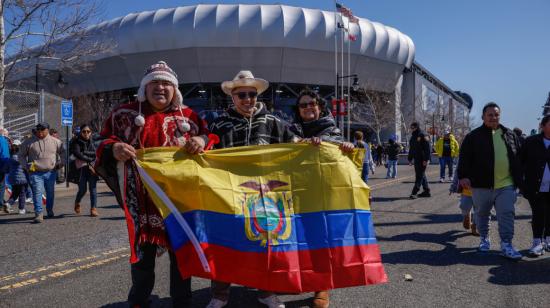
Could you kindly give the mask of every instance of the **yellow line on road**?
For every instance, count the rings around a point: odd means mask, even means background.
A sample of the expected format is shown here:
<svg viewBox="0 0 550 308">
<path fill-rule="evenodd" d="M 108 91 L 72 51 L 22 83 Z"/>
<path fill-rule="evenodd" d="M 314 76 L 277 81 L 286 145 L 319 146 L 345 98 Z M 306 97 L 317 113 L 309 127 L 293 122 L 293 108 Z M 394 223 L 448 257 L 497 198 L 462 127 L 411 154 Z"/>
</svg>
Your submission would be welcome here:
<svg viewBox="0 0 550 308">
<path fill-rule="evenodd" d="M 123 254 L 117 255 L 109 258 L 96 261 L 90 263 L 67 269 L 60 271 L 55 272 L 35 278 L 27 279 L 27 280 L 8 285 L 0 286 L 0 291 L 11 290 L 26 286 L 35 284 L 50 279 L 56 279 L 78 271 L 86 270 L 91 268 L 109 263 L 125 257 L 129 256 L 128 252 Z"/>
<path fill-rule="evenodd" d="M 107 256 L 125 251 L 126 251 L 130 248 L 125 247 L 102 252 L 89 256 L 61 262 L 46 266 L 43 266 L 33 270 L 24 271 L 19 273 L 8 275 L 0 278 L 0 283 L 11 280 L 25 277 L 35 275 L 33 274 L 41 273 L 59 268 L 65 267 L 71 265 L 81 263 L 105 256 Z"/>
</svg>

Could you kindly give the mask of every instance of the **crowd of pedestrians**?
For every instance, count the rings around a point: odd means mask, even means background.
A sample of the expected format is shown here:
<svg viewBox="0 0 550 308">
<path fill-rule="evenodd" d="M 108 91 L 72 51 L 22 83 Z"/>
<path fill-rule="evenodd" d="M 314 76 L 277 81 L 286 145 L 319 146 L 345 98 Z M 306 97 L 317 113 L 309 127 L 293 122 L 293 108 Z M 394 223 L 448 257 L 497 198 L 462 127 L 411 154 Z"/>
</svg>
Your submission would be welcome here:
<svg viewBox="0 0 550 308">
<path fill-rule="evenodd" d="M 345 141 L 323 99 L 316 92 L 306 88 L 300 92 L 294 106 L 295 122 L 290 125 L 272 113 L 257 98 L 270 86 L 267 81 L 256 77 L 249 71 L 240 71 L 233 79 L 221 83 L 222 91 L 231 97 L 232 103 L 225 113 L 208 123 L 183 103 L 176 74 L 165 62 L 160 61 L 147 69 L 140 83 L 136 102 L 119 106 L 112 111 L 101 132 L 101 144 L 97 147 L 92 137 L 93 131 L 89 125 L 81 125 L 68 146 L 72 158 L 68 180 L 79 185 L 74 202 L 74 213 L 81 214 L 83 197 L 89 192 L 91 217 L 98 217 L 96 186 L 100 176 L 112 190 L 125 214 L 131 249 L 131 287 L 128 297 L 129 306 L 146 306 L 154 285 L 156 256 L 167 249 L 170 257 L 170 294 L 175 306 L 189 304 L 191 295 L 191 280 L 180 278 L 175 254 L 170 251 L 162 217 L 145 190 L 133 161 L 137 149 L 168 146 L 181 146 L 191 154 L 203 153 L 212 133 L 220 139 L 215 148 L 299 142 L 310 142 L 314 147 L 325 141 L 339 144 L 341 151 L 348 152 L 356 148 L 366 149 L 361 176 L 366 183 L 377 166 L 386 166 L 386 179 L 397 179 L 397 165 L 403 148 L 397 140 L 390 138 L 386 144 L 370 144 L 362 131 L 355 131 L 353 144 Z M 480 237 L 479 252 L 487 252 L 491 249 L 490 228 L 491 209 L 496 211 L 501 254 L 509 259 L 519 259 L 523 256 L 513 247 L 515 205 L 519 191 L 528 200 L 533 212 L 532 224 L 533 242 L 528 254 L 537 257 L 550 250 L 550 116 L 545 116 L 540 123 L 542 133 L 525 139 L 517 132 L 500 124 L 500 107 L 492 102 L 483 107 L 483 124 L 469 133 L 460 144 L 449 128 L 433 145 L 440 165 L 440 182 L 451 182 L 449 193 L 460 193 L 459 207 L 463 217 L 463 228 Z M 34 221 L 39 224 L 44 218 L 44 204 L 46 217 L 54 217 L 54 189 L 59 169 L 63 167 L 66 148 L 46 123 L 39 123 L 28 138 L 22 141 L 9 139 L 5 130 L 0 135 L 0 194 L 4 196 L 5 184 L 10 183 L 12 193 L 3 209 L 7 213 L 18 200 L 19 214 L 25 214 L 25 204 L 31 194 L 35 214 Z M 415 179 L 409 199 L 432 197 L 426 173 L 433 154 L 429 136 L 423 132 L 416 121 L 410 124 L 411 133 L 406 158 L 414 167 Z M 225 307 L 228 303 L 231 283 L 212 280 L 210 308 Z M 267 290 L 258 290 L 258 301 L 270 307 L 285 307 L 276 294 Z M 313 307 L 329 307 L 330 299 L 328 290 L 320 290 L 314 293 Z"/>
</svg>

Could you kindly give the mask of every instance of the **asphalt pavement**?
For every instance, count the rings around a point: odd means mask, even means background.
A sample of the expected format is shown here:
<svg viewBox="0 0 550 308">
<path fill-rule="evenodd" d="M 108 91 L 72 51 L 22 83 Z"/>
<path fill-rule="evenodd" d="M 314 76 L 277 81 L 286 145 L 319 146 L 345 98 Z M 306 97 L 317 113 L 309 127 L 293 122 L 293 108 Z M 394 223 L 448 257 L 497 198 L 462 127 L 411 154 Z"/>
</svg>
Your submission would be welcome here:
<svg viewBox="0 0 550 308">
<path fill-rule="evenodd" d="M 413 169 L 408 166 L 400 166 L 398 179 L 385 179 L 385 168 L 379 168 L 369 182 L 375 200 L 371 206 L 382 257 L 389 280 L 388 284 L 332 290 L 330 307 L 550 307 L 550 254 L 539 258 L 526 258 L 515 263 L 498 255 L 498 236 L 495 223 L 492 227 L 493 252 L 481 255 L 476 250 L 479 239 L 463 229 L 457 195 L 448 196 L 448 183 L 438 183 L 438 166 L 430 166 L 428 170 L 432 194 L 432 198 L 407 199 L 413 184 Z M 74 185 L 67 189 L 63 184 L 56 188 L 55 218 L 48 219 L 42 224 L 32 224 L 33 214 L 0 214 L 0 307 L 127 307 L 126 298 L 130 286 L 129 259 L 126 225 L 123 214 L 112 195 L 104 185 L 99 184 L 99 218 L 89 217 L 88 195 L 84 197 L 82 215 L 74 215 L 73 207 L 76 190 Z M 514 245 L 525 254 L 531 240 L 530 211 L 527 201 L 520 197 L 517 204 Z M 170 307 L 168 276 L 168 256 L 164 255 L 157 258 L 157 279 L 152 298 L 153 307 Z M 229 307 L 263 307 L 256 300 L 256 291 L 235 285 L 232 289 Z M 193 307 L 204 307 L 209 301 L 209 281 L 193 278 Z M 281 299 L 290 307 L 309 307 L 312 293 L 297 295 L 282 295 Z M 405 275 L 411 275 L 412 281 L 405 280 Z M 29 203 L 27 210 L 33 209 Z"/>
</svg>

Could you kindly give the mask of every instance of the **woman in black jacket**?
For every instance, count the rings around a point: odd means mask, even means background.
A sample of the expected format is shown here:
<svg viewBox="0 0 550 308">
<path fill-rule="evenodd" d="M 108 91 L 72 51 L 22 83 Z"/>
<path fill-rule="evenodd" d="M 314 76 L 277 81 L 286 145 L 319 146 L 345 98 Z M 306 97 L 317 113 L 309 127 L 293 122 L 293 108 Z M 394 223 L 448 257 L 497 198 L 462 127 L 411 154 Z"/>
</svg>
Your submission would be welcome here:
<svg viewBox="0 0 550 308">
<path fill-rule="evenodd" d="M 76 196 L 74 210 L 76 214 L 80 214 L 81 208 L 80 202 L 87 191 L 87 183 L 90 191 L 90 203 L 91 205 L 90 216 L 94 217 L 98 217 L 97 206 L 97 196 L 96 185 L 98 178 L 92 166 L 96 158 L 96 150 L 91 137 L 92 135 L 92 130 L 88 125 L 84 124 L 80 126 L 80 133 L 70 144 L 70 153 L 76 157 L 76 167 L 80 176 L 79 177 L 78 191 Z"/>
<path fill-rule="evenodd" d="M 337 127 L 334 119 L 328 111 L 324 100 L 315 92 L 305 87 L 299 94 L 294 108 L 295 112 L 295 123 L 290 129 L 301 138 L 311 138 L 314 144 L 318 144 L 322 141 L 337 143 L 341 144 L 340 148 L 344 151 L 350 151 L 354 149 L 354 145 L 349 142 L 345 142 L 340 131 Z"/>
<path fill-rule="evenodd" d="M 550 149 L 550 115 L 545 115 L 540 123 L 542 133 L 527 138 L 521 151 L 521 157 L 523 176 L 523 194 L 529 201 L 532 211 L 532 221 L 533 243 L 529 253 L 532 256 L 536 257 L 542 255 L 546 251 L 550 252 Z"/>
<path fill-rule="evenodd" d="M 307 88 L 301 91 L 296 101 L 295 110 L 295 123 L 291 129 L 294 133 L 302 138 L 311 138 L 312 143 L 317 145 L 324 141 L 339 143 L 341 151 L 350 151 L 354 149 L 354 144 L 344 141 L 340 131 L 337 127 L 333 117 L 327 110 L 324 100 L 315 92 Z M 314 296 L 313 303 L 313 307 L 329 307 L 329 291 L 317 291 Z"/>
</svg>

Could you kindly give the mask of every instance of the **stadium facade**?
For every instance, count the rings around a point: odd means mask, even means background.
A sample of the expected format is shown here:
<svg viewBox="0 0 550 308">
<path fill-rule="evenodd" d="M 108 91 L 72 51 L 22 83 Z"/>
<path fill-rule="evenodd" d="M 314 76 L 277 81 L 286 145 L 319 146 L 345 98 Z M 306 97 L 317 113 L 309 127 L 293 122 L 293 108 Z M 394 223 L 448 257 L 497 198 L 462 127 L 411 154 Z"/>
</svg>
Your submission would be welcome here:
<svg viewBox="0 0 550 308">
<path fill-rule="evenodd" d="M 362 18 L 356 23 L 349 23 L 346 17 L 341 18 L 333 12 L 281 5 L 196 5 L 134 13 L 90 27 L 89 31 L 113 42 L 111 47 L 85 60 L 94 64 L 90 70 L 63 74 L 68 85 L 59 90 L 53 79 L 41 81 L 40 88 L 66 97 L 99 96 L 111 106 L 133 99 L 145 68 L 158 60 L 165 60 L 177 73 L 185 103 L 208 117 L 212 117 L 229 104 L 228 98 L 220 91 L 220 82 L 231 79 L 241 69 L 249 69 L 257 76 L 270 81 L 271 86 L 260 99 L 269 102 L 274 110 L 291 122 L 291 109 L 298 91 L 306 85 L 318 91 L 326 98 L 333 97 L 335 86 L 335 47 L 340 44 L 340 30 L 336 26 L 338 22 L 348 26 L 349 31 L 343 38 L 345 51 L 349 43 L 350 56 L 343 56 L 343 66 L 351 69 L 344 74 L 356 74 L 361 88 L 378 93 L 391 94 L 392 120 L 384 126 L 383 137 L 394 135 L 399 139 L 405 139 L 409 121 L 419 121 L 434 133 L 445 126 L 460 128 L 466 127 L 471 103 L 466 97 L 453 91 L 419 64 L 414 62 L 415 46 L 408 36 L 391 27 Z M 16 65 L 29 68 L 12 77 L 11 82 L 24 81 L 28 84 L 35 80 L 33 68 L 38 62 L 34 59 L 21 62 Z M 356 128 L 368 128 L 368 120 L 357 121 L 350 123 Z M 41 67 L 56 69 L 56 62 L 39 62 Z M 357 39 L 351 42 L 350 35 Z"/>
</svg>

